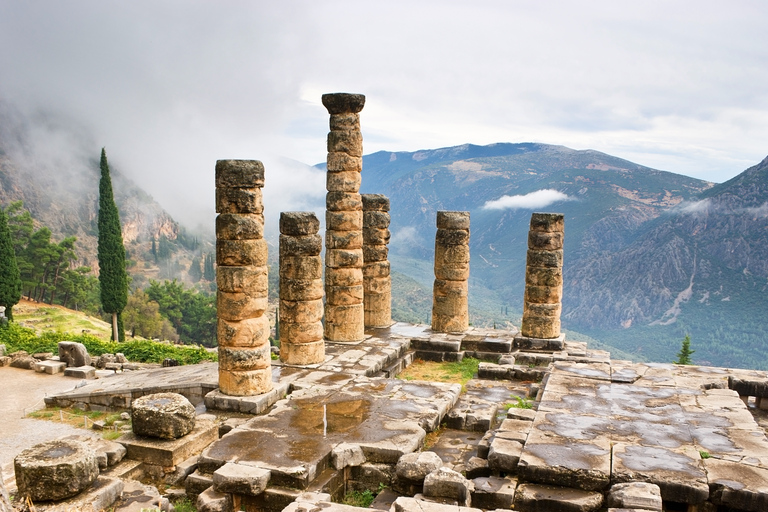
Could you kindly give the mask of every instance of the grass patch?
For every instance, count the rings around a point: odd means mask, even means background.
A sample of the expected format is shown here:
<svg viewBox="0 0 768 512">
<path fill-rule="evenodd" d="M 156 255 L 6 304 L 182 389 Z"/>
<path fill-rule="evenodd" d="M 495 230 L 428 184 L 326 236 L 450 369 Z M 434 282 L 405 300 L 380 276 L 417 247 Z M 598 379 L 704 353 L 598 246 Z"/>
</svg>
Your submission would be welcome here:
<svg viewBox="0 0 768 512">
<path fill-rule="evenodd" d="M 523 409 L 533 409 L 533 403 L 531 400 L 521 397 L 517 396 L 513 396 L 515 402 L 506 403 L 504 407 L 507 410 L 512 408 Z"/>
<path fill-rule="evenodd" d="M 432 362 L 419 360 L 415 360 L 411 365 L 397 376 L 404 380 L 416 380 L 457 383 L 464 385 L 477 373 L 480 361 L 473 358 L 465 358 L 459 362 Z"/>
<path fill-rule="evenodd" d="M 444 428 L 441 424 L 438 428 L 426 434 L 423 450 L 428 450 L 434 446 L 441 434 Z"/>
<path fill-rule="evenodd" d="M 120 412 L 86 411 L 74 408 L 65 408 L 53 407 L 30 412 L 26 417 L 66 424 L 78 428 L 91 429 L 94 421 L 104 421 L 106 427 L 112 427 L 116 421 L 120 420 Z M 103 430 L 102 435 L 103 439 L 113 440 L 121 436 L 123 432 L 111 430 Z M 130 420 L 123 420 L 126 424 L 130 424 Z"/>
<path fill-rule="evenodd" d="M 373 493 L 369 490 L 363 491 L 351 491 L 346 494 L 343 499 L 342 503 L 347 505 L 364 508 L 368 508 L 371 504 L 375 497 Z"/>
<path fill-rule="evenodd" d="M 197 510 L 194 503 L 188 499 L 184 499 L 174 503 L 174 507 L 176 512 L 196 512 Z"/>
<path fill-rule="evenodd" d="M 711 456 L 709 452 L 702 450 L 700 451 L 699 451 L 701 459 L 707 459 L 711 458 Z"/>
</svg>

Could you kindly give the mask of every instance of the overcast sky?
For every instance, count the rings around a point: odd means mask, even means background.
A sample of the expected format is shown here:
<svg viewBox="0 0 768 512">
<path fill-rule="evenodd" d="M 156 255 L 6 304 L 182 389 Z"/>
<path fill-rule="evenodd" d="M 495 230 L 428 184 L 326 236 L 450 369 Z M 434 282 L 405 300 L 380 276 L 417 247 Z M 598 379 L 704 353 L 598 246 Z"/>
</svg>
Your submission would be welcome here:
<svg viewBox="0 0 768 512">
<path fill-rule="evenodd" d="M 261 159 L 267 167 L 267 195 L 284 198 L 293 208 L 300 207 L 303 195 L 324 195 L 324 177 L 280 158 L 313 164 L 324 161 L 328 116 L 319 99 L 324 92 L 358 92 L 368 97 L 361 115 L 366 154 L 380 150 L 409 151 L 471 143 L 540 142 L 601 151 L 649 166 L 721 183 L 768 156 L 768 2 L 762 1 L 474 1 L 164 1 L 34 1 L 0 0 L 0 99 L 32 118 L 41 113 L 81 136 L 96 158 L 104 145 L 111 163 L 144 187 L 174 215 L 190 223 L 207 222 L 213 211 L 214 160 L 226 158 Z"/>
</svg>

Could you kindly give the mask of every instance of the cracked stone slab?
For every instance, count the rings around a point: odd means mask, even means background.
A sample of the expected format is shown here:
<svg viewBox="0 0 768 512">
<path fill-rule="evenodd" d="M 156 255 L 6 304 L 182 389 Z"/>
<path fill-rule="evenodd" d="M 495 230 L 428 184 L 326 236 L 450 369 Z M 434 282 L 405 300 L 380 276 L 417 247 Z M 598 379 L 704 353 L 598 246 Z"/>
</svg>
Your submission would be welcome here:
<svg viewBox="0 0 768 512">
<path fill-rule="evenodd" d="M 713 459 L 707 459 L 703 461 L 708 475 L 712 502 L 716 504 L 730 507 L 734 509 L 757 512 L 768 510 L 768 469 L 747 466 L 728 461 Z"/>
<path fill-rule="evenodd" d="M 517 468 L 519 477 L 527 481 L 544 484 L 562 485 L 589 491 L 601 490 L 608 486 L 611 474 L 611 441 L 607 435 L 597 436 L 589 440 L 575 440 L 543 432 L 534 428 L 529 435 Z"/>
<path fill-rule="evenodd" d="M 590 512 L 598 510 L 603 504 L 603 495 L 599 492 L 593 492 L 570 488 L 527 483 L 518 485 L 515 496 L 515 510 L 522 512 L 540 512 L 544 511 L 561 512 Z"/>
<path fill-rule="evenodd" d="M 597 362 L 581 363 L 566 361 L 557 361 L 553 363 L 553 369 L 559 373 L 591 379 L 606 381 L 611 381 L 611 366 L 609 362 Z"/>
<path fill-rule="evenodd" d="M 477 508 L 443 504 L 420 500 L 402 496 L 396 499 L 391 509 L 392 512 L 482 512 Z M 358 512 L 361 509 L 354 509 Z"/>
<path fill-rule="evenodd" d="M 709 496 L 707 476 L 699 452 L 691 445 L 674 448 L 643 446 L 620 443 L 613 445 L 613 453 L 611 479 L 612 483 L 620 483 L 636 481 L 647 482 L 659 485 L 663 500 L 692 504 L 696 504 L 706 501 Z"/>
</svg>

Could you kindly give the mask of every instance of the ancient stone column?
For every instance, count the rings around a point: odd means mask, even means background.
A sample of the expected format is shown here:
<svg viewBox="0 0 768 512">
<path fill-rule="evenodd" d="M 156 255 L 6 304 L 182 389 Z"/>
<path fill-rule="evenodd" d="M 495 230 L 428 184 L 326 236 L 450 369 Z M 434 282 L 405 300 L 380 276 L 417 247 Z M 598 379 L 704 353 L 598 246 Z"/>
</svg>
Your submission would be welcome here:
<svg viewBox="0 0 768 512">
<path fill-rule="evenodd" d="M 272 389 L 270 347 L 269 343 L 270 325 L 266 314 L 268 295 L 267 264 L 267 244 L 263 238 L 264 224 L 262 196 L 264 181 L 264 168 L 261 162 L 250 160 L 219 160 L 216 165 L 216 229 L 218 342 L 219 350 L 219 385 L 221 393 L 237 396 L 247 396 L 265 393 Z"/>
<path fill-rule="evenodd" d="M 563 280 L 562 274 L 563 256 L 564 214 L 544 213 L 533 213 L 531 217 L 528 243 L 524 308 L 521 329 L 521 335 L 528 338 L 549 339 L 557 339 L 561 337 L 561 329 L 560 316 L 562 307 L 561 303 Z"/>
<path fill-rule="evenodd" d="M 364 106 L 365 96 L 358 94 L 335 93 L 322 95 L 322 100 L 330 115 L 330 131 L 328 135 L 326 219 L 325 293 L 326 297 L 324 338 L 331 341 L 346 342 L 361 341 L 364 337 L 363 275 L 362 199 L 359 193 L 362 164 L 362 136 L 360 129 L 359 113 Z"/>
<path fill-rule="evenodd" d="M 320 254 L 322 249 L 322 238 L 318 233 L 319 221 L 313 212 L 282 212 L 280 218 L 279 266 L 280 282 L 280 358 L 284 363 L 294 365 L 309 365 L 323 362 L 325 356 L 322 319 L 323 315 L 323 301 L 322 262 Z"/>
<path fill-rule="evenodd" d="M 388 244 L 390 236 L 389 226 L 390 222 L 389 205 L 389 200 L 386 196 L 379 194 L 362 194 L 363 210 L 363 250 L 364 264 L 363 268 L 364 310 L 364 319 L 365 327 L 387 327 L 392 324 L 391 315 L 391 289 L 390 266 L 388 259 Z"/>
<path fill-rule="evenodd" d="M 470 216 L 469 212 L 447 211 L 437 211 L 437 229 L 435 245 L 435 260 L 434 265 L 435 277 L 433 293 L 432 330 L 439 332 L 463 332 L 469 327 L 468 297 Z"/>
</svg>

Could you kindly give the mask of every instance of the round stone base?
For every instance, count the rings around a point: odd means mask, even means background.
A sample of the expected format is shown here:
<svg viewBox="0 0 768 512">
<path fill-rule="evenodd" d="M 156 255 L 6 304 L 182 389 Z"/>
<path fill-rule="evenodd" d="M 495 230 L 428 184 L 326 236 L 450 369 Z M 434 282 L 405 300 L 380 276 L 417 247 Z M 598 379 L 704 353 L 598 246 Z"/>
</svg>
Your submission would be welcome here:
<svg viewBox="0 0 768 512">
<path fill-rule="evenodd" d="M 83 442 L 68 440 L 56 440 L 36 445 L 24 451 L 14 459 L 14 467 L 19 496 L 28 496 L 33 502 L 42 501 L 60 500 L 74 496 L 89 487 L 96 479 L 99 473 L 98 464 L 95 452 Z"/>
</svg>

